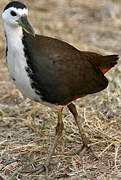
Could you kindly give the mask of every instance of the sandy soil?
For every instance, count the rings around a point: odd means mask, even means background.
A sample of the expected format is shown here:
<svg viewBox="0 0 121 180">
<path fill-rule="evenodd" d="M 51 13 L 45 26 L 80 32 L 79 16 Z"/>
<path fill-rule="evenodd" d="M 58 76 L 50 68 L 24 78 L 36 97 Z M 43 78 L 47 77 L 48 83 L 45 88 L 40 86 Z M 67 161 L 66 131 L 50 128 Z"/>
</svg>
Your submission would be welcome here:
<svg viewBox="0 0 121 180">
<path fill-rule="evenodd" d="M 55 136 L 55 128 L 57 121 L 57 114 L 55 110 L 23 98 L 10 79 L 5 60 L 5 42 L 3 24 L 1 20 L 1 14 L 8 1 L 6 0 L 0 0 L 0 179 L 11 180 L 18 179 L 25 180 L 34 179 L 32 180 L 50 179 L 54 180 L 59 179 L 74 179 L 96 179 L 100 180 L 117 179 L 121 179 L 121 62 L 106 75 L 110 82 L 108 88 L 101 92 L 78 100 L 75 102 L 78 110 L 80 119 L 82 122 L 86 132 L 92 141 L 92 147 L 95 153 L 100 158 L 96 160 L 89 151 L 83 157 L 76 155 L 72 156 L 68 153 L 76 151 L 82 144 L 80 134 L 72 116 L 66 108 L 63 113 L 64 128 L 63 135 L 57 147 L 49 168 L 49 174 L 47 177 L 44 172 L 38 175 L 30 174 L 24 174 L 19 172 L 20 168 L 28 169 L 33 168 L 42 163 L 46 158 Z M 121 1 L 101 0 L 89 0 L 85 1 L 81 0 L 34 0 L 26 1 L 22 1 L 29 7 L 29 19 L 36 32 L 36 33 L 58 38 L 65 41 L 82 50 L 87 50 L 97 52 L 105 55 L 108 54 L 117 54 L 121 55 Z M 11 160 L 15 160 L 15 163 L 11 163 Z"/>
</svg>

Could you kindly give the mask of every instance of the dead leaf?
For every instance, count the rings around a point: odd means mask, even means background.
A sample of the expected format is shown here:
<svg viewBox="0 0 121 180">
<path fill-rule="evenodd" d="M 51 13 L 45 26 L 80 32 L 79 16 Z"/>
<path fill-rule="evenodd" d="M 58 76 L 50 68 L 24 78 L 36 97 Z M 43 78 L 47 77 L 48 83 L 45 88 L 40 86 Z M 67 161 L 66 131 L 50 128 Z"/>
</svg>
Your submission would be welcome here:
<svg viewBox="0 0 121 180">
<path fill-rule="evenodd" d="M 3 164 L 0 164 L 0 169 L 1 171 L 4 166 Z"/>
<path fill-rule="evenodd" d="M 3 180 L 3 178 L 0 174 L 0 180 Z"/>
<path fill-rule="evenodd" d="M 5 174 L 9 174 L 18 166 L 18 162 L 13 162 L 15 163 L 12 163 L 8 165 L 4 168 L 5 170 Z"/>
</svg>

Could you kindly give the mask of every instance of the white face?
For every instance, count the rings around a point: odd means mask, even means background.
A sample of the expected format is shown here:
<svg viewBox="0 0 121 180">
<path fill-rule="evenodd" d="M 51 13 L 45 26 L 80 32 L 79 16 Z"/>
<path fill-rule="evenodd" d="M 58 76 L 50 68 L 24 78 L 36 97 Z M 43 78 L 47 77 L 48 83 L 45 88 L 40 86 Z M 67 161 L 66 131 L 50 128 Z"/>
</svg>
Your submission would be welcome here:
<svg viewBox="0 0 121 180">
<path fill-rule="evenodd" d="M 26 15 L 27 17 L 28 13 L 28 9 L 24 8 L 25 9 L 19 9 L 21 8 L 18 9 L 14 7 L 11 7 L 7 9 L 3 12 L 2 17 L 2 18 L 5 24 L 6 23 L 10 25 L 14 25 L 17 26 L 18 24 L 18 22 L 21 16 L 25 16 Z"/>
</svg>

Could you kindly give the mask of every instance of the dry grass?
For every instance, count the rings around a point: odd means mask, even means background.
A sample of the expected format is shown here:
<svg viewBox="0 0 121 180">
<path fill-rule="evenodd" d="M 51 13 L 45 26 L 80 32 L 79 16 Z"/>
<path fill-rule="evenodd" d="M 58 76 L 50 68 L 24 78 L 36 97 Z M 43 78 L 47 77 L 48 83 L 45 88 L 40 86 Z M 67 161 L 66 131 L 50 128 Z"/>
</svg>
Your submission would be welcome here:
<svg viewBox="0 0 121 180">
<path fill-rule="evenodd" d="M 121 179 L 121 95 L 121 62 L 106 75 L 110 81 L 108 88 L 102 92 L 83 98 L 77 101 L 76 102 L 80 117 L 86 132 L 93 142 L 92 146 L 94 151 L 100 158 L 99 160 L 95 160 L 90 153 L 86 153 L 83 157 L 69 155 L 70 151 L 74 151 L 81 146 L 81 139 L 76 125 L 70 113 L 65 109 L 63 117 L 65 128 L 61 139 L 51 163 L 49 177 L 45 178 L 52 179 L 62 178 L 69 179 L 99 179 L 97 180 L 117 179 Z M 2 169 L 0 173 L 0 180 L 2 176 L 5 180 L 16 179 L 26 180 L 31 179 L 38 180 L 45 179 L 44 172 L 40 175 L 36 176 L 26 174 L 22 174 L 17 171 L 21 168 L 21 166 L 25 165 L 25 170 L 44 161 L 49 151 L 49 148 L 54 138 L 57 115 L 54 110 L 28 100 L 24 100 L 11 81 L 10 82 L 9 76 L 5 62 L 5 42 L 3 30 L 3 25 L 0 19 L 0 21 L 0 96 L 0 168 Z M 53 0 L 36 0 L 24 1 L 29 8 L 29 18 L 36 32 L 42 34 L 58 38 L 66 41 L 72 44 L 82 50 L 89 50 L 105 54 L 110 54 L 117 53 L 121 56 L 121 33 L 120 29 L 121 25 L 121 1 L 101 0 L 89 0 L 85 1 L 81 0 L 63 0 L 59 1 Z M 5 165 L 9 160 L 21 158 L 15 170 L 8 173 L 1 165 Z M 0 15 L 8 1 L 6 0 L 0 0 Z"/>
</svg>

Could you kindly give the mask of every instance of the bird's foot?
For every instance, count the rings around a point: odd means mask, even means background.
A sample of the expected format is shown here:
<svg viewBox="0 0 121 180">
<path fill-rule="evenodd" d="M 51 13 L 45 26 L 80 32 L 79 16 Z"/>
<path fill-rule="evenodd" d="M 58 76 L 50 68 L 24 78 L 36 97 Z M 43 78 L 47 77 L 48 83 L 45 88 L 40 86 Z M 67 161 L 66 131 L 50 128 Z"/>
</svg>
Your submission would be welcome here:
<svg viewBox="0 0 121 180">
<path fill-rule="evenodd" d="M 84 155 L 86 151 L 90 151 L 92 154 L 94 158 L 98 160 L 99 159 L 95 153 L 94 152 L 92 148 L 92 144 L 91 146 L 92 142 L 86 135 L 87 134 L 83 134 L 82 139 L 83 143 L 82 147 L 78 150 L 77 150 L 76 154 L 81 155 L 79 156 L 83 156 Z"/>
<path fill-rule="evenodd" d="M 90 151 L 95 159 L 98 160 L 99 159 L 95 153 L 94 152 L 91 145 L 92 143 L 90 139 L 86 137 L 86 139 L 84 139 L 83 144 L 81 147 L 82 148 L 80 148 L 76 151 L 72 152 L 71 155 L 75 155 L 76 154 L 80 156 L 80 157 L 85 156 L 83 155 L 87 152 L 85 151 Z"/>
<path fill-rule="evenodd" d="M 48 176 L 48 171 L 49 171 L 48 167 L 49 169 L 49 165 L 46 161 L 45 163 L 40 165 L 34 169 L 26 170 L 20 170 L 19 172 L 23 173 L 36 174 L 37 175 L 45 171 L 46 172 L 46 176 Z"/>
<path fill-rule="evenodd" d="M 83 144 L 81 148 L 77 150 L 74 154 L 76 154 L 82 157 L 86 152 L 86 151 L 90 151 L 95 159 L 98 160 L 99 159 L 92 149 L 93 148 L 89 145 L 91 144 L 85 144 L 87 145 Z"/>
</svg>

